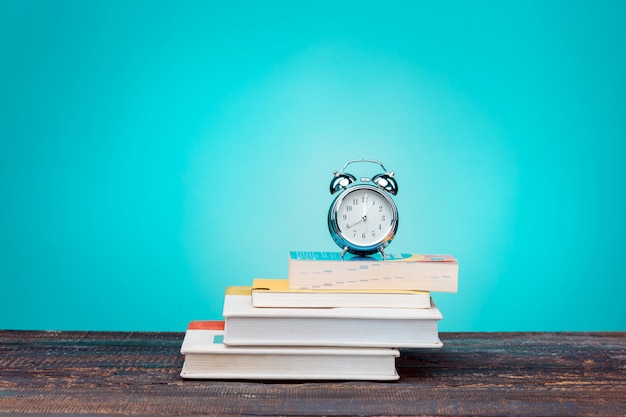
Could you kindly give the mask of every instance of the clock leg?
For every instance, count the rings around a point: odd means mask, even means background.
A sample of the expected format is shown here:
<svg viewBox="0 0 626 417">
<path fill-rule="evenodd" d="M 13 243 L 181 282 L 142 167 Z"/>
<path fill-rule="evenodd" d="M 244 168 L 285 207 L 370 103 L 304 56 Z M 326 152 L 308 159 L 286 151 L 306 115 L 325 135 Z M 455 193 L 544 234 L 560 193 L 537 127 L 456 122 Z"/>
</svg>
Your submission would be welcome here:
<svg viewBox="0 0 626 417">
<path fill-rule="evenodd" d="M 343 261 L 344 256 L 348 249 L 348 246 L 345 246 L 341 254 L 341 258 Z"/>
<path fill-rule="evenodd" d="M 379 252 L 380 252 L 384 261 L 386 259 L 386 255 L 382 246 L 379 248 Z"/>
</svg>

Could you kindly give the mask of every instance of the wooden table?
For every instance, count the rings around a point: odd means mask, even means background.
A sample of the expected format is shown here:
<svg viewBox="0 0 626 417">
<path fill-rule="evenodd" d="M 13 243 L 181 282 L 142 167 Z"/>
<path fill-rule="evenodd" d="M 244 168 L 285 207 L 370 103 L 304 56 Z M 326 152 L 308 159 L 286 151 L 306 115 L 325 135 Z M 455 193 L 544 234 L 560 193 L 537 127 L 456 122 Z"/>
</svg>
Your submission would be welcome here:
<svg viewBox="0 0 626 417">
<path fill-rule="evenodd" d="M 184 359 L 179 352 L 183 333 L 61 332 L 0 331 L 0 414 L 111 415 L 115 414 L 178 415 L 340 416 L 473 415 L 497 416 L 508 415 L 541 416 L 626 416 L 626 333 L 441 333 L 444 348 L 438 350 L 403 350 L 397 364 L 400 380 L 393 382 L 334 382 L 312 381 L 290 382 L 183 380 L 178 376 Z"/>
</svg>

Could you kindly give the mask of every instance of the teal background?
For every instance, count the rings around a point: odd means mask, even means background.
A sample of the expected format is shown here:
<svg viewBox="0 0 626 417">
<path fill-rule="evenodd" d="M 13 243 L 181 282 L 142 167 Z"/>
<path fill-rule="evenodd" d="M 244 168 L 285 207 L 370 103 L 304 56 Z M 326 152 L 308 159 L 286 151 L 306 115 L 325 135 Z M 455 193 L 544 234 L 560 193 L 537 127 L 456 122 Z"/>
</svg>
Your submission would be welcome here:
<svg viewBox="0 0 626 417">
<path fill-rule="evenodd" d="M 2 188 L 0 211 L 0 329 L 184 330 L 191 319 L 219 319 L 226 285 L 249 285 L 254 277 L 286 277 L 288 250 L 337 250 L 326 229 L 331 173 L 352 158 L 377 158 L 397 174 L 400 228 L 389 252 L 451 253 L 460 259 L 460 293 L 433 295 L 444 315 L 441 331 L 590 330 L 626 330 L 624 251 L 626 104 L 626 3 L 601 1 L 437 2 L 401 1 L 370 2 L 64 1 L 0 1 L 0 176 Z M 364 165 L 351 171 L 368 176 L 379 172 L 377 166 Z"/>
</svg>

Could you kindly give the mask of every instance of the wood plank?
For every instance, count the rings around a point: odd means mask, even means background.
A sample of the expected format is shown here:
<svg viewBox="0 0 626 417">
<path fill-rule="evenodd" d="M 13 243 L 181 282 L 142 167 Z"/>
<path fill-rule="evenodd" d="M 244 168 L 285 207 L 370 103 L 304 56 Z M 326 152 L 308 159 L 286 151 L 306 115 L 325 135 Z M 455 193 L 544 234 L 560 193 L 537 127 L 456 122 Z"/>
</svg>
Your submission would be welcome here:
<svg viewBox="0 0 626 417">
<path fill-rule="evenodd" d="M 88 414 L 103 415 L 126 414 L 162 415 L 175 414 L 329 416 L 359 415 L 364 416 L 440 415 L 531 416 L 626 416 L 626 333 L 441 333 L 444 348 L 432 350 L 404 349 L 397 363 L 400 380 L 396 382 L 335 382 L 313 381 L 292 382 L 236 381 L 187 381 L 178 377 L 183 360 L 179 352 L 183 333 L 55 332 L 0 331 L 0 414 Z"/>
</svg>

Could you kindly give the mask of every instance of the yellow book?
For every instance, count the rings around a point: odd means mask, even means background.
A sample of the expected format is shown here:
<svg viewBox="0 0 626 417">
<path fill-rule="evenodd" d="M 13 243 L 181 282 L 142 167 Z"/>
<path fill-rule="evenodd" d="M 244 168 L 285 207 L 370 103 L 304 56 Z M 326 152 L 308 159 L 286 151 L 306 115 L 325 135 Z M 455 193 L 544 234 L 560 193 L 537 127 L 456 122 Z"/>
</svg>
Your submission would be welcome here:
<svg viewBox="0 0 626 417">
<path fill-rule="evenodd" d="M 391 308 L 430 308 L 430 293 L 425 291 L 403 290 L 302 290 L 290 289 L 288 279 L 254 279 L 252 289 L 252 306 L 257 307 L 294 308 L 323 308 L 346 307 L 359 307 L 366 308 L 370 307 Z"/>
</svg>

